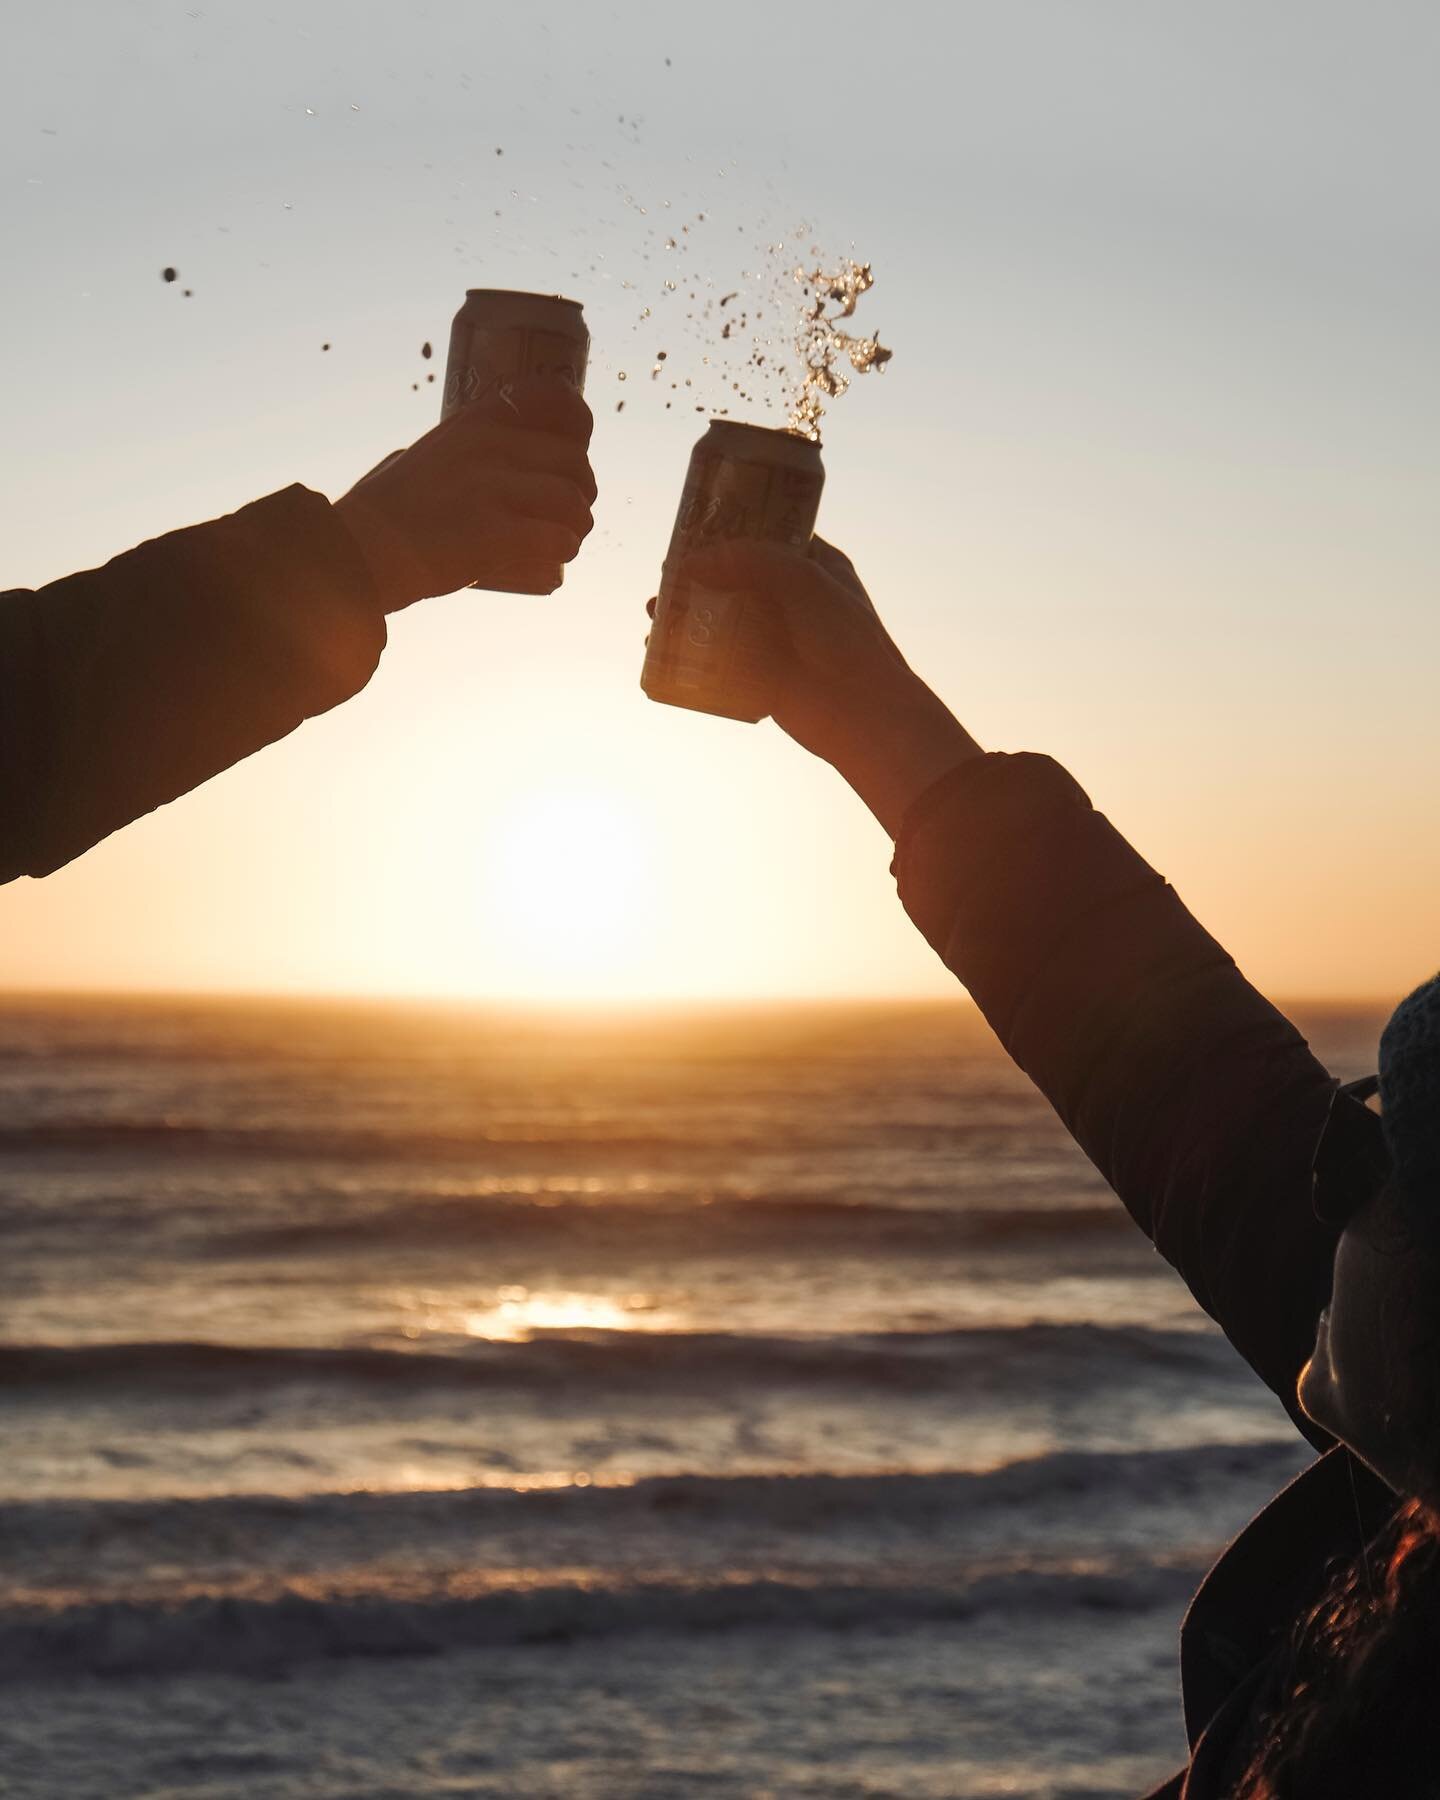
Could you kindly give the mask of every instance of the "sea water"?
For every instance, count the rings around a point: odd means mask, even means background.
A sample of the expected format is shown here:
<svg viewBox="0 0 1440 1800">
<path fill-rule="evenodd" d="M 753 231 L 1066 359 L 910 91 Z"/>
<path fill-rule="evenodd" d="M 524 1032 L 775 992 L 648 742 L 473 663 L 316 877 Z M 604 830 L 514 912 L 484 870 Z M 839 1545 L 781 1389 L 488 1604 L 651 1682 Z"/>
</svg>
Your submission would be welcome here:
<svg viewBox="0 0 1440 1800">
<path fill-rule="evenodd" d="M 377 1005 L 63 1000 L 7 1002 L 0 1016 L 0 1651 L 3 1791 L 21 1797 L 504 1795 L 1012 1795 L 1042 1800 L 1134 1794 L 1182 1760 L 1174 1639 L 1187 1595 L 1217 1549 L 1309 1455 L 1278 1405 L 1228 1349 L 967 1005 L 780 1008 L 584 1018 Z M 1339 1012 L 1302 1020 L 1339 1073 L 1367 1066 L 1379 1020 Z"/>
</svg>

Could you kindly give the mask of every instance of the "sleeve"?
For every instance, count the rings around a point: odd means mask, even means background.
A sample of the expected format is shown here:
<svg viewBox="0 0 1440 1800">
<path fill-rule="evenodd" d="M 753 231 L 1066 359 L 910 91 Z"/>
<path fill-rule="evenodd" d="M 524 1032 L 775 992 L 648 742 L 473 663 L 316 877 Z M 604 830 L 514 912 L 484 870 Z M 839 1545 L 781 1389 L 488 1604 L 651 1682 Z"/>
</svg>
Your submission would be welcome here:
<svg viewBox="0 0 1440 1800">
<path fill-rule="evenodd" d="M 904 822 L 895 859 L 901 897 L 913 920 L 972 996 L 1013 1058 L 1033 1079 L 1138 1223 L 1313 1441 L 1322 1441 L 1298 1412 L 1294 1387 L 1329 1292 L 1336 1233 L 1314 1210 L 1314 1169 L 1337 1100 L 1335 1084 L 1294 1026 L 1246 981 L 1230 958 L 1057 764 L 1044 757 L 989 755 L 961 765 L 924 794 Z M 1363 1133 L 1379 1121 L 1347 1100 L 1346 1125 Z"/>
<path fill-rule="evenodd" d="M 371 676 L 386 639 L 384 614 L 360 552 L 326 499 L 296 485 L 222 518 L 148 541 L 105 565 L 32 590 L 0 594 L 0 880 L 51 873 L 121 826 L 178 796 L 358 691 Z"/>
</svg>

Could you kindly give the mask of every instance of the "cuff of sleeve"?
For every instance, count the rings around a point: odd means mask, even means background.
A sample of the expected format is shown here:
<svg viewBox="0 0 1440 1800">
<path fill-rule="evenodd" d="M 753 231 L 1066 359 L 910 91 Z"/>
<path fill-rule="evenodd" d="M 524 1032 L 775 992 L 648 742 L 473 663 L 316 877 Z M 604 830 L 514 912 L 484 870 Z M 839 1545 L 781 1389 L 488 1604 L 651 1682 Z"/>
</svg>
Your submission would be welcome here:
<svg viewBox="0 0 1440 1800">
<path fill-rule="evenodd" d="M 269 619 L 255 622 L 255 640 L 262 643 L 270 633 L 279 687 L 302 718 L 326 711 L 357 693 L 372 675 L 388 637 L 383 602 L 365 557 L 342 518 L 326 497 L 297 484 L 242 507 L 227 522 L 243 528 L 253 559 L 259 611 Z"/>
<path fill-rule="evenodd" d="M 382 599 L 363 551 L 332 502 L 323 495 L 296 483 L 242 506 L 231 517 L 271 537 L 287 540 L 295 554 L 323 565 L 330 585 L 358 604 L 366 604 L 377 613 L 383 613 Z"/>
</svg>

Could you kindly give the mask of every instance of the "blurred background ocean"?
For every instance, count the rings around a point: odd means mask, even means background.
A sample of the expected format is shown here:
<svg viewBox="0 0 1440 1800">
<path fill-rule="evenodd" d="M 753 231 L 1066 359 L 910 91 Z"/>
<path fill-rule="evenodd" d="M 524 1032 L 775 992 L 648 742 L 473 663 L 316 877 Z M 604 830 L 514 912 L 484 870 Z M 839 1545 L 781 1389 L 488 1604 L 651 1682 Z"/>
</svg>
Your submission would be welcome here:
<svg viewBox="0 0 1440 1800">
<path fill-rule="evenodd" d="M 1185 1597 L 1217 1549 L 1308 1454 L 1279 1408 L 1209 1325 L 964 1002 L 573 1016 L 389 1004 L 11 1000 L 0 1015 L 0 1417 L 0 1662 L 5 1793 L 21 1797 L 759 1794 L 1117 1796 L 1136 1793 L 1182 1758 L 1174 1644 Z M 1331 1010 L 1300 1019 L 1337 1072 L 1359 1073 L 1372 1055 L 1378 1017 Z"/>
</svg>

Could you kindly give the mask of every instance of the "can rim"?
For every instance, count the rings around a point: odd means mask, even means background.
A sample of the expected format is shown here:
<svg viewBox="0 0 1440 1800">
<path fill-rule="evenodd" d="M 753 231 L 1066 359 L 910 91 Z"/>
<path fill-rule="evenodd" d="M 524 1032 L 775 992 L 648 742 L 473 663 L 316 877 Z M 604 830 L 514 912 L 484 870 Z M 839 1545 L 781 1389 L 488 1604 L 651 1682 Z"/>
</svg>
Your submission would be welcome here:
<svg viewBox="0 0 1440 1800">
<path fill-rule="evenodd" d="M 722 439 L 730 438 L 723 453 L 738 457 L 763 456 L 766 461 L 785 460 L 798 467 L 819 463 L 822 450 L 820 442 L 788 427 L 774 427 L 712 415 L 701 443 L 713 432 Z"/>
<path fill-rule="evenodd" d="M 560 294 L 521 290 L 482 288 L 466 288 L 466 298 L 495 298 L 519 300 L 532 302 L 537 301 L 574 307 L 583 310 L 582 302 Z"/>
<path fill-rule="evenodd" d="M 812 444 L 816 441 L 789 427 L 764 426 L 751 421 L 738 420 L 713 414 L 708 423 L 715 428 L 758 434 L 768 437 L 780 437 Z"/>
</svg>

